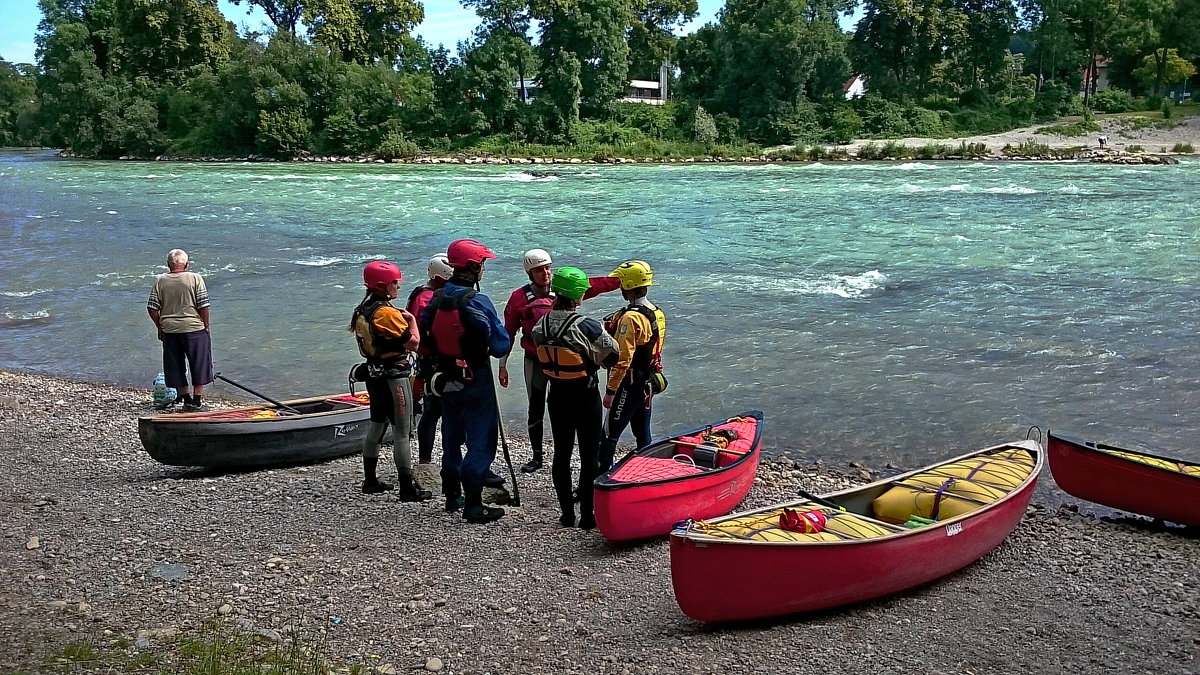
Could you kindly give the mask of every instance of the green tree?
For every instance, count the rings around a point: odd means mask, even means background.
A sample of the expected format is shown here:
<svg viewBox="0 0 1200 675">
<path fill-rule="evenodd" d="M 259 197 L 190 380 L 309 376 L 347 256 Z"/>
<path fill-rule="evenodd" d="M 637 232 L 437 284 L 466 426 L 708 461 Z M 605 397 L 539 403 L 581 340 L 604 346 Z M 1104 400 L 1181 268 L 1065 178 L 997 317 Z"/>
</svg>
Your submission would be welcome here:
<svg viewBox="0 0 1200 675">
<path fill-rule="evenodd" d="M 1197 72 L 1195 66 L 1187 60 L 1180 57 L 1177 49 L 1162 48 L 1149 55 L 1145 56 L 1140 67 L 1134 71 L 1135 76 L 1144 83 L 1151 92 L 1152 96 L 1160 97 L 1164 94 L 1168 85 L 1181 82 L 1189 78 Z"/>
<path fill-rule="evenodd" d="M 525 39 L 505 30 L 494 30 L 481 41 L 467 50 L 462 56 L 463 66 L 462 83 L 471 94 L 472 106 L 483 114 L 493 132 L 512 131 L 524 112 L 525 104 L 520 101 L 520 85 L 526 74 L 536 71 L 536 59 L 532 47 Z"/>
<path fill-rule="evenodd" d="M 531 16 L 540 21 L 540 41 L 537 51 L 542 63 L 542 94 L 554 102 L 559 111 L 555 116 L 560 123 L 574 118 L 569 109 L 578 104 L 580 114 L 589 118 L 610 119 L 615 111 L 615 104 L 625 93 L 628 82 L 628 47 L 624 39 L 629 20 L 628 9 L 623 0 L 537 0 L 532 6 Z M 567 103 L 578 80 L 578 103 Z"/>
<path fill-rule="evenodd" d="M 248 14 L 256 7 L 262 10 L 278 30 L 292 35 L 296 35 L 296 27 L 303 14 L 305 4 L 304 0 L 230 0 L 235 6 L 245 2 Z"/>
<path fill-rule="evenodd" d="M 956 0 L 956 9 L 963 17 L 962 33 L 953 48 L 962 66 L 963 78 L 959 84 L 965 89 L 980 87 L 985 89 L 987 85 L 1006 82 L 1005 59 L 1009 42 L 1017 23 L 1016 8 L 1012 0 Z"/>
<path fill-rule="evenodd" d="M 635 77 L 657 79 L 661 64 L 674 60 L 678 39 L 675 35 L 675 30 L 695 17 L 698 11 L 698 0 L 628 0 L 630 16 L 629 32 L 627 38 L 629 49 L 629 73 Z"/>
<path fill-rule="evenodd" d="M 965 38 L 967 20 L 957 0 L 864 0 L 862 17 L 856 26 L 853 41 L 853 59 L 857 69 L 867 75 L 871 88 L 889 98 L 922 97 L 929 93 L 929 85 L 936 69 L 948 52 L 960 46 Z"/>
<path fill-rule="evenodd" d="M 0 146 L 32 145 L 36 143 L 37 131 L 29 127 L 37 111 L 36 92 L 36 70 L 28 64 L 15 65 L 0 58 Z"/>
<path fill-rule="evenodd" d="M 681 91 L 707 109 L 740 119 L 748 137 L 764 142 L 794 142 L 798 135 L 812 136 L 819 127 L 811 100 L 837 94 L 845 73 L 845 37 L 837 26 L 837 14 L 846 8 L 845 3 L 826 0 L 729 0 L 719 15 L 717 24 L 704 27 L 680 44 Z M 830 70 L 837 74 L 832 79 L 827 75 Z"/>
<path fill-rule="evenodd" d="M 309 0 L 304 7 L 302 15 L 314 43 L 326 46 L 346 60 L 366 64 L 379 61 L 391 64 L 401 55 L 409 41 L 411 30 L 425 18 L 422 5 L 415 0 Z"/>
<path fill-rule="evenodd" d="M 215 68 L 228 59 L 235 35 L 232 26 L 224 19 L 215 0 L 115 0 L 115 28 L 120 37 L 119 42 L 124 74 L 131 77 L 144 76 L 158 82 L 184 80 L 197 68 Z"/>
</svg>

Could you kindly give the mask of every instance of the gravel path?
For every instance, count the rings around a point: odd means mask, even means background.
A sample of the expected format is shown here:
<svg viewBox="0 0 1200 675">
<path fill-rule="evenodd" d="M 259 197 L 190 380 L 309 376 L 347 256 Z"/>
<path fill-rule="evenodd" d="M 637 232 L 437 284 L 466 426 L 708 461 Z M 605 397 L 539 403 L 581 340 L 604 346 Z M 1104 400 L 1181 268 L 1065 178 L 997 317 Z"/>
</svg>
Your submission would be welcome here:
<svg viewBox="0 0 1200 675">
<path fill-rule="evenodd" d="M 188 634 L 213 617 L 273 638 L 295 632 L 343 663 L 366 663 L 385 673 L 426 669 L 452 673 L 1060 673 L 1065 672 L 1200 673 L 1200 537 L 1180 529 L 1165 531 L 1144 521 L 1103 522 L 1062 507 L 1035 507 L 1004 545 L 967 570 L 924 588 L 872 603 L 820 614 L 732 627 L 707 627 L 683 616 L 673 600 L 666 541 L 614 548 L 596 533 L 560 527 L 547 471 L 522 479 L 523 506 L 496 524 L 470 527 L 436 503 L 400 504 L 388 495 L 360 494 L 361 464 L 356 456 L 315 466 L 221 474 L 161 466 L 141 452 L 135 416 L 149 412 L 148 392 L 0 372 L 0 580 L 0 672 L 44 670 L 43 658 L 71 640 L 89 637 L 103 645 L 124 638 L 144 648 L 176 633 Z M 779 460 L 765 464 L 746 507 L 782 501 L 798 483 L 820 492 L 852 481 L 819 465 Z M 733 583 L 756 570 L 713 570 L 713 583 Z M 805 570 L 769 570 L 767 574 L 804 574 Z M 514 460 L 528 455 L 517 439 Z"/>
</svg>

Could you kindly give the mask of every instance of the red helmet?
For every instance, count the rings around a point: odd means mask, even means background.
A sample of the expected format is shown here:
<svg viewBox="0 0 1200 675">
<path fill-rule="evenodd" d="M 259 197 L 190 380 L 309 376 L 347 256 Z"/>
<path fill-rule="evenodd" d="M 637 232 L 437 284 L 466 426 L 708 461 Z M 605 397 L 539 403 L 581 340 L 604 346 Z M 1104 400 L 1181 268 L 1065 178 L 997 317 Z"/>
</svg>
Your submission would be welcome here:
<svg viewBox="0 0 1200 675">
<path fill-rule="evenodd" d="M 398 266 L 392 263 L 384 261 L 373 261 L 364 268 L 363 275 L 364 283 L 367 289 L 382 292 L 391 282 L 398 282 L 403 280 L 402 272 Z"/>
<path fill-rule="evenodd" d="M 457 269 L 467 267 L 469 263 L 482 264 L 485 259 L 495 259 L 496 255 L 489 249 L 481 243 L 472 239 L 460 239 L 451 243 L 447 250 L 448 261 L 451 267 Z"/>
</svg>

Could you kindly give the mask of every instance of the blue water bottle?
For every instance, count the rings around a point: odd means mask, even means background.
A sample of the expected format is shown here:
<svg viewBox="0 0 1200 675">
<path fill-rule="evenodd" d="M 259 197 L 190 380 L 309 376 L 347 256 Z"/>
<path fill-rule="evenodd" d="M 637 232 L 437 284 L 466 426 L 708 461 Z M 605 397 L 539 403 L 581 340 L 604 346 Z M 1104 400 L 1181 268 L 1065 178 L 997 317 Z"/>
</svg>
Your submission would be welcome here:
<svg viewBox="0 0 1200 675">
<path fill-rule="evenodd" d="M 159 372 L 153 383 L 153 401 L 155 405 L 160 406 L 164 405 L 166 401 L 168 388 L 165 383 L 165 378 L 164 373 Z"/>
</svg>

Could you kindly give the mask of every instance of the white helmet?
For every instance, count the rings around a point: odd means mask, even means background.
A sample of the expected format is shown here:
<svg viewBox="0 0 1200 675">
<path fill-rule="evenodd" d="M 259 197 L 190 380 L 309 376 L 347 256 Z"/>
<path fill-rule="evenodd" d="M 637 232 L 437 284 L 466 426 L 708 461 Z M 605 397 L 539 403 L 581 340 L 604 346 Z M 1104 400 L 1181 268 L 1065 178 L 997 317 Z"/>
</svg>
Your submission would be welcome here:
<svg viewBox="0 0 1200 675">
<path fill-rule="evenodd" d="M 549 253 L 542 249 L 531 249 L 524 254 L 523 261 L 523 266 L 526 273 L 533 269 L 552 264 L 552 260 Z"/>
<path fill-rule="evenodd" d="M 453 270 L 449 264 L 448 258 L 445 253 L 440 253 L 433 256 L 428 263 L 428 273 L 429 279 L 441 278 L 446 280 L 450 279 L 453 274 Z"/>
</svg>

